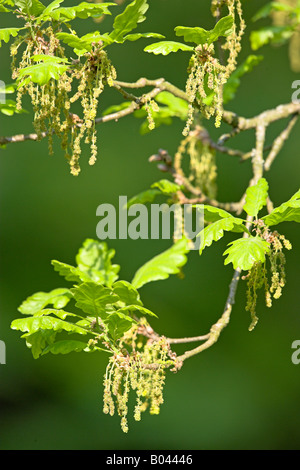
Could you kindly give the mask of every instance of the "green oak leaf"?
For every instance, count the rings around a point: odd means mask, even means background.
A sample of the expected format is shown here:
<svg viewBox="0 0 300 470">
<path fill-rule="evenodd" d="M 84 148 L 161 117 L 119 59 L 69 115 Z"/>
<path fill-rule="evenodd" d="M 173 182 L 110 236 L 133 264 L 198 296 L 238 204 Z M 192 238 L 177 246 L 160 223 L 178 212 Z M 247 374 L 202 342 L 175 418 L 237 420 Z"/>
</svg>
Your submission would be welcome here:
<svg viewBox="0 0 300 470">
<path fill-rule="evenodd" d="M 0 29 L 0 48 L 3 40 L 6 43 L 8 43 L 11 37 L 16 37 L 21 29 L 24 29 L 22 28 L 4 28 Z"/>
<path fill-rule="evenodd" d="M 152 54 L 159 55 L 157 54 L 167 55 L 172 52 L 177 52 L 178 50 L 187 51 L 192 51 L 195 49 L 192 47 L 188 46 L 185 44 L 172 41 L 162 41 L 160 42 L 154 43 L 150 45 L 145 48 L 144 49 L 145 52 L 154 53 Z"/>
<path fill-rule="evenodd" d="M 255 263 L 260 262 L 264 263 L 266 253 L 268 253 L 270 244 L 261 238 L 251 236 L 247 238 L 241 238 L 229 243 L 230 247 L 222 254 L 227 256 L 224 262 L 225 266 L 226 265 L 232 262 L 234 269 L 240 268 L 242 270 L 246 271 L 250 270 Z"/>
<path fill-rule="evenodd" d="M 22 318 L 14 320 L 11 324 L 11 328 L 15 330 L 19 330 L 23 332 L 27 332 L 31 334 L 36 332 L 40 330 L 51 330 L 59 332 L 62 331 L 66 331 L 70 333 L 75 333 L 83 335 L 87 334 L 89 332 L 87 330 L 73 323 L 68 322 L 60 319 L 49 316 L 29 316 L 31 317 Z"/>
<path fill-rule="evenodd" d="M 118 312 L 125 313 L 125 314 L 130 313 L 128 314 L 133 314 L 137 312 L 141 314 L 142 315 L 146 315 L 153 316 L 157 318 L 157 315 L 155 314 L 150 310 L 140 305 L 128 305 L 128 306 L 118 309 Z"/>
<path fill-rule="evenodd" d="M 41 354 L 47 345 L 51 345 L 55 340 L 57 332 L 52 330 L 45 330 L 41 329 L 41 330 L 36 331 L 32 334 L 26 333 L 21 337 L 25 339 L 27 348 L 30 348 L 34 359 L 37 359 Z"/>
<path fill-rule="evenodd" d="M 54 267 L 55 272 L 56 271 L 63 277 L 68 281 L 73 281 L 77 283 L 88 281 L 90 280 L 90 277 L 78 268 L 75 267 L 52 259 L 51 263 Z"/>
<path fill-rule="evenodd" d="M 217 41 L 219 37 L 224 36 L 228 36 L 232 32 L 233 22 L 233 16 L 229 15 L 220 19 L 212 30 L 206 30 L 200 27 L 187 27 L 179 26 L 175 28 L 176 35 L 184 37 L 185 42 L 192 42 L 198 44 L 210 44 L 213 42 Z"/>
<path fill-rule="evenodd" d="M 144 204 L 153 202 L 155 200 L 156 196 L 161 195 L 161 191 L 157 189 L 151 189 L 144 191 L 131 198 L 127 203 L 127 208 L 128 208 L 136 204 Z"/>
<path fill-rule="evenodd" d="M 151 187 L 152 188 L 158 188 L 163 194 L 168 195 L 173 194 L 180 190 L 182 188 L 177 184 L 172 182 L 166 179 L 163 179 L 159 181 L 152 184 Z"/>
<path fill-rule="evenodd" d="M 95 3 L 81 2 L 79 5 L 71 7 L 65 7 L 55 8 L 62 2 L 53 2 L 51 8 L 45 10 L 39 19 L 44 21 L 48 20 L 52 20 L 60 22 L 68 22 L 78 18 L 82 19 L 86 19 L 90 17 L 95 18 L 101 17 L 103 15 L 112 15 L 108 8 L 117 4 L 111 2 L 107 3 Z"/>
<path fill-rule="evenodd" d="M 243 220 L 239 218 L 236 218 L 230 215 L 230 216 L 222 218 L 210 224 L 203 229 L 196 237 L 200 237 L 200 246 L 199 251 L 200 255 L 201 255 L 205 247 L 210 247 L 213 241 L 217 241 L 223 237 L 225 231 L 236 232 L 248 232 L 247 228 L 243 224 Z"/>
<path fill-rule="evenodd" d="M 45 292 L 38 292 L 27 298 L 21 305 L 18 309 L 22 314 L 33 315 L 41 310 L 48 305 L 51 304 L 57 309 L 61 309 L 65 307 L 73 296 L 70 290 L 65 288 L 59 288 L 51 291 L 47 293 Z"/>
<path fill-rule="evenodd" d="M 113 303 L 117 302 L 119 299 L 117 295 L 113 293 L 111 289 L 103 286 L 94 282 L 86 282 L 71 289 L 74 296 L 76 302 L 76 306 L 84 312 L 95 317 L 106 317 L 106 306 Z"/>
<path fill-rule="evenodd" d="M 14 3 L 19 9 L 29 17 L 33 16 L 36 17 L 40 15 L 45 9 L 45 5 L 44 5 L 38 0 L 16 0 Z"/>
<path fill-rule="evenodd" d="M 276 225 L 283 222 L 291 221 L 300 223 L 300 190 L 298 190 L 288 201 L 282 204 L 278 207 L 274 208 L 272 212 L 266 216 L 261 217 L 265 224 L 269 226 Z"/>
<path fill-rule="evenodd" d="M 139 33 L 129 34 L 125 36 L 124 35 L 123 42 L 127 40 L 131 41 L 135 41 L 140 39 L 143 38 L 150 38 L 163 39 L 166 37 L 161 34 L 157 33 L 153 33 L 149 32 L 151 33 Z"/>
<path fill-rule="evenodd" d="M 113 291 L 119 298 L 119 300 L 127 305 L 143 305 L 140 299 L 140 297 L 139 293 L 129 282 L 125 281 L 118 281 L 113 284 L 112 289 L 113 287 Z"/>
<path fill-rule="evenodd" d="M 153 281 L 167 279 L 170 274 L 176 274 L 180 272 L 180 268 L 187 262 L 186 254 L 189 250 L 186 238 L 178 241 L 170 248 L 153 258 L 145 264 L 136 272 L 132 281 L 132 285 L 137 289 L 148 283 Z"/>
<path fill-rule="evenodd" d="M 60 76 L 67 71 L 69 66 L 63 63 L 58 63 L 58 58 L 51 58 L 44 60 L 40 63 L 26 67 L 20 70 L 18 78 L 19 87 L 23 85 L 21 84 L 31 81 L 38 84 L 42 86 L 49 82 L 52 79 L 59 80 Z M 64 59 L 60 59 L 60 62 L 64 62 Z M 21 80 L 24 79 L 24 81 Z"/>
<path fill-rule="evenodd" d="M 256 217 L 260 210 L 267 204 L 268 192 L 269 186 L 265 178 L 260 178 L 256 185 L 251 186 L 247 189 L 246 194 L 246 201 L 243 208 L 249 216 Z"/>
<path fill-rule="evenodd" d="M 87 344 L 81 341 L 73 340 L 61 340 L 49 345 L 43 350 L 42 355 L 44 355 L 50 352 L 51 353 L 55 355 L 58 354 L 67 354 L 71 352 L 80 352 L 87 348 Z"/>
<path fill-rule="evenodd" d="M 86 239 L 76 257 L 76 262 L 80 271 L 87 275 L 91 280 L 105 285 L 110 286 L 118 279 L 118 273 L 120 269 L 120 266 L 116 264 L 112 264 L 112 259 L 115 255 L 115 249 L 109 249 L 106 242 L 101 242 L 91 239 Z"/>
<path fill-rule="evenodd" d="M 115 42 L 124 42 L 124 36 L 131 31 L 136 28 L 138 24 L 146 20 L 145 14 L 149 7 L 147 0 L 135 0 L 129 4 L 123 12 L 115 18 L 113 25 L 113 30 L 110 35 L 111 39 Z"/>
<path fill-rule="evenodd" d="M 108 316 L 104 321 L 108 329 L 109 334 L 113 341 L 115 341 L 122 337 L 126 331 L 128 331 L 136 321 L 127 315 L 119 311 L 116 311 Z"/>
</svg>

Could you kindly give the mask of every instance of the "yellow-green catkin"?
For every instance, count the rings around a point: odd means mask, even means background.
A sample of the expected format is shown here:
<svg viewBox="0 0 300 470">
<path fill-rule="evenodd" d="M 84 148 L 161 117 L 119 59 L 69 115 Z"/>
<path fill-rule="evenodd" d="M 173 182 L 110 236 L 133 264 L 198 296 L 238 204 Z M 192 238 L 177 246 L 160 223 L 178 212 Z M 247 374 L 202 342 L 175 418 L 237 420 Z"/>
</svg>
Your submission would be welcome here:
<svg viewBox="0 0 300 470">
<path fill-rule="evenodd" d="M 271 307 L 273 299 L 278 300 L 282 294 L 282 290 L 286 283 L 285 263 L 286 263 L 285 255 L 283 249 L 291 250 L 292 248 L 290 241 L 276 231 L 272 231 L 266 226 L 262 220 L 258 220 L 255 224 L 255 231 L 259 236 L 269 243 L 270 247 L 267 256 L 269 262 L 270 280 L 268 280 L 267 265 L 267 259 L 265 263 L 255 263 L 247 275 L 243 278 L 248 280 L 247 287 L 247 303 L 246 308 L 251 314 L 252 321 L 249 329 L 252 330 L 255 326 L 258 320 L 256 313 L 257 295 L 257 291 L 264 286 L 265 292 L 265 302 L 267 307 Z"/>
<path fill-rule="evenodd" d="M 130 390 L 134 391 L 136 395 L 136 401 L 133 414 L 135 421 L 140 421 L 142 413 L 149 407 L 150 414 L 158 414 L 163 403 L 163 390 L 165 382 L 165 365 L 170 363 L 170 359 L 168 358 L 169 346 L 165 339 L 161 338 L 156 341 L 149 341 L 141 347 L 139 351 L 135 351 L 136 341 L 136 329 L 133 329 L 120 343 L 120 348 L 126 342 L 127 346 L 130 342 L 130 335 L 133 340 L 133 349 L 130 355 L 119 354 L 111 358 L 107 367 L 104 379 L 104 386 L 103 409 L 104 413 L 113 415 L 116 410 L 121 419 L 121 428 L 126 434 L 128 431 L 128 403 Z"/>
<path fill-rule="evenodd" d="M 34 126 L 38 140 L 48 134 L 48 141 L 49 153 L 53 153 L 53 135 L 59 137 L 62 146 L 70 165 L 70 170 L 73 175 L 78 175 L 80 171 L 80 157 L 82 153 L 81 145 L 83 141 L 90 145 L 91 154 L 88 164 L 93 165 L 97 158 L 97 139 L 95 125 L 98 110 L 99 98 L 104 89 L 105 85 L 113 86 L 116 76 L 116 71 L 102 48 L 103 44 L 101 42 L 92 44 L 92 50 L 76 61 L 57 79 L 52 79 L 46 84 L 41 86 L 33 83 L 28 79 L 21 81 L 17 92 L 16 105 L 18 110 L 22 110 L 22 97 L 26 93 L 30 96 L 34 112 Z M 12 65 L 12 75 L 14 79 L 18 78 L 20 71 L 29 66 L 35 65 L 34 56 L 39 55 L 45 55 L 63 59 L 65 58 L 64 50 L 54 33 L 52 27 L 48 27 L 39 37 L 38 41 L 26 36 L 17 39 L 11 47 Z M 71 107 L 77 101 L 81 103 L 82 117 L 71 112 Z M 22 46 L 23 51 L 19 62 L 17 65 L 17 55 Z"/>
<path fill-rule="evenodd" d="M 231 33 L 226 37 L 224 42 L 221 47 L 228 55 L 226 63 L 222 63 L 223 59 L 215 57 L 215 48 L 213 44 L 201 44 L 196 47 L 188 68 L 189 76 L 186 85 L 186 91 L 189 99 L 188 118 L 182 135 L 187 136 L 194 119 L 195 108 L 199 109 L 205 118 L 215 117 L 215 126 L 220 128 L 223 114 L 223 87 L 232 73 L 236 69 L 238 55 L 241 49 L 241 41 L 245 28 L 245 22 L 242 15 L 242 8 L 240 0 L 223 0 L 221 1 L 213 0 L 211 6 L 212 14 L 217 18 L 219 17 L 223 6 L 227 7 L 229 14 L 233 17 L 234 21 Z"/>
</svg>

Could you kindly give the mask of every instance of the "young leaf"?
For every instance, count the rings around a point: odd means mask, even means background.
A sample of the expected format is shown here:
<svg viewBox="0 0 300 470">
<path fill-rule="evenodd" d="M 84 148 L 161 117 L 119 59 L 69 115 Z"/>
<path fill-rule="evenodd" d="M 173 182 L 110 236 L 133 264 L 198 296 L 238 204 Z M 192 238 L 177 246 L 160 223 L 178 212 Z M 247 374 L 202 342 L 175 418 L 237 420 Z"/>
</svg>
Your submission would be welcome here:
<svg viewBox="0 0 300 470">
<path fill-rule="evenodd" d="M 177 52 L 178 50 L 187 51 L 193 51 L 194 49 L 195 48 L 185 45 L 185 44 L 172 41 L 163 41 L 155 43 L 154 43 L 146 47 L 144 50 L 146 52 L 152 53 L 156 55 L 160 54 L 165 55 L 167 55 L 172 52 Z"/>
<path fill-rule="evenodd" d="M 54 267 L 55 272 L 56 271 L 68 281 L 73 281 L 77 283 L 88 281 L 90 280 L 90 277 L 78 268 L 75 267 L 52 259 L 51 263 Z"/>
<path fill-rule="evenodd" d="M 44 355 L 50 352 L 51 353 L 56 355 L 57 354 L 67 354 L 71 352 L 80 352 L 87 348 L 87 344 L 83 342 L 75 340 L 62 340 L 54 343 L 48 346 L 43 350 L 42 355 Z"/>
<path fill-rule="evenodd" d="M 215 41 L 222 36 L 227 36 L 231 33 L 233 25 L 233 18 L 231 15 L 221 18 L 212 30 L 206 30 L 202 28 L 198 27 L 185 27 L 179 26 L 175 28 L 176 36 L 183 36 L 186 42 L 192 42 L 198 44 L 210 44 Z"/>
<path fill-rule="evenodd" d="M 119 298 L 119 300 L 127 305 L 143 305 L 140 299 L 140 296 L 138 292 L 129 282 L 125 281 L 117 281 L 117 282 L 113 284 L 113 291 Z"/>
<path fill-rule="evenodd" d="M 115 6 L 115 3 L 93 3 L 83 2 L 76 6 L 72 7 L 51 8 L 50 11 L 45 11 L 39 19 L 45 21 L 50 19 L 55 21 L 62 22 L 68 22 L 76 18 L 85 19 L 90 17 L 97 18 L 103 15 L 112 15 L 108 8 L 111 6 Z"/>
<path fill-rule="evenodd" d="M 115 254 L 115 249 L 109 249 L 106 243 L 91 239 L 86 239 L 79 251 L 76 257 L 76 262 L 80 270 L 89 276 L 90 279 L 105 285 L 110 286 L 118 279 L 117 273 L 120 271 L 120 266 L 111 262 Z"/>
<path fill-rule="evenodd" d="M 38 16 L 44 11 L 45 7 L 39 0 L 17 0 L 14 2 L 15 6 L 19 7 L 22 12 L 24 13 L 29 17 L 33 16 L 36 17 Z"/>
<path fill-rule="evenodd" d="M 123 42 L 127 40 L 131 41 L 135 41 L 141 38 L 151 38 L 162 39 L 166 37 L 158 33 L 135 33 L 133 34 L 129 34 L 125 36 L 124 35 Z"/>
<path fill-rule="evenodd" d="M 153 258 L 145 264 L 136 272 L 132 282 L 132 285 L 137 289 L 150 282 L 158 280 L 167 279 L 170 274 L 177 274 L 182 266 L 187 262 L 186 253 L 189 251 L 187 239 L 183 239 L 176 242 L 172 247 Z"/>
<path fill-rule="evenodd" d="M 21 305 L 18 309 L 22 314 L 33 315 L 41 310 L 48 305 L 51 304 L 57 309 L 64 308 L 68 303 L 72 297 L 71 290 L 64 288 L 58 288 L 48 293 L 44 292 L 38 292 L 27 298 Z"/>
<path fill-rule="evenodd" d="M 72 292 L 76 301 L 76 306 L 84 312 L 95 317 L 99 316 L 102 317 L 106 316 L 106 305 L 114 303 L 118 301 L 119 299 L 117 295 L 113 293 L 111 289 L 103 286 L 94 282 L 87 282 L 82 284 L 71 289 Z"/>
<path fill-rule="evenodd" d="M 132 314 L 136 312 L 140 313 L 142 315 L 146 315 L 153 316 L 157 318 L 157 315 L 156 315 L 150 310 L 142 306 L 138 305 L 129 305 L 127 306 L 117 310 L 120 313 L 128 313 Z"/>
<path fill-rule="evenodd" d="M 269 226 L 276 225 L 280 223 L 288 221 L 292 221 L 300 223 L 300 190 L 298 190 L 289 200 L 273 210 L 270 214 L 262 218 L 265 224 Z"/>
<path fill-rule="evenodd" d="M 121 312 L 118 311 L 114 313 L 109 315 L 105 321 L 105 325 L 106 324 L 108 328 L 109 334 L 113 340 L 114 341 L 115 341 L 123 336 L 125 332 L 129 330 L 135 322 L 135 320 Z"/>
<path fill-rule="evenodd" d="M 268 192 L 269 187 L 267 182 L 264 178 L 260 178 L 256 185 L 249 187 L 246 192 L 246 202 L 243 207 L 249 216 L 253 216 L 256 217 L 260 210 L 265 206 L 267 202 Z"/>
<path fill-rule="evenodd" d="M 126 7 L 123 13 L 117 16 L 114 21 L 113 27 L 114 29 L 110 35 L 111 39 L 115 42 L 124 42 L 124 36 L 131 31 L 137 27 L 138 23 L 142 22 L 146 19 L 145 14 L 149 7 L 147 0 L 135 0 Z"/>
<path fill-rule="evenodd" d="M 153 202 L 155 200 L 156 196 L 161 195 L 161 191 L 160 191 L 156 189 L 150 189 L 145 191 L 138 194 L 130 199 L 127 203 L 127 209 L 135 204 L 144 204 Z"/>
<path fill-rule="evenodd" d="M 28 112 L 24 109 L 19 110 L 16 106 L 16 102 L 12 100 L 6 100 L 5 103 L 0 103 L 0 113 L 5 114 L 3 115 L 11 116 L 15 114 L 19 114 L 26 113 Z M 0 89 L 0 93 L 1 95 L 1 91 Z"/>
<path fill-rule="evenodd" d="M 201 231 L 197 236 L 200 237 L 200 243 L 199 254 L 201 255 L 205 247 L 211 246 L 212 242 L 221 239 L 224 235 L 224 231 L 239 232 L 247 231 L 246 227 L 243 224 L 243 219 L 237 218 L 231 216 L 229 217 L 222 218 L 210 224 Z"/>
<path fill-rule="evenodd" d="M 208 205 L 204 205 L 202 206 L 204 213 L 204 218 L 205 222 L 209 223 L 211 222 L 215 222 L 223 218 L 232 217 L 234 217 L 230 213 L 220 208 Z M 195 206 L 195 207 L 199 207 L 199 204 Z"/>
<path fill-rule="evenodd" d="M 63 330 L 71 333 L 75 333 L 83 335 L 87 334 L 89 332 L 87 330 L 76 325 L 72 323 L 56 318 L 49 316 L 29 316 L 31 317 L 22 318 L 14 320 L 11 324 L 11 328 L 15 330 L 19 330 L 23 332 L 27 332 L 31 334 L 41 330 L 51 330 L 59 332 Z"/>
<path fill-rule="evenodd" d="M 180 190 L 182 188 L 177 184 L 172 182 L 166 179 L 163 179 L 159 181 L 152 184 L 151 187 L 152 188 L 158 188 L 163 194 L 168 195 L 173 194 Z"/>
<path fill-rule="evenodd" d="M 58 80 L 63 73 L 65 73 L 68 68 L 68 65 L 58 63 L 57 58 L 50 58 L 52 59 L 46 60 L 41 63 L 23 68 L 19 73 L 18 82 L 20 85 L 22 79 L 29 80 L 42 86 L 49 82 L 52 79 Z M 62 58 L 61 62 L 64 60 Z"/>
<path fill-rule="evenodd" d="M 229 243 L 230 247 L 222 254 L 227 256 L 224 262 L 225 265 L 232 263 L 234 268 L 235 269 L 239 268 L 245 271 L 249 271 L 256 262 L 264 262 L 266 253 L 269 251 L 269 243 L 259 237 L 254 237 L 250 236 L 249 238 L 241 238 Z"/>
<path fill-rule="evenodd" d="M 10 39 L 11 35 L 12 37 L 16 37 L 17 36 L 19 31 L 24 28 L 4 28 L 0 29 L 0 48 L 3 40 L 6 43 L 8 43 Z"/>
<path fill-rule="evenodd" d="M 166 91 L 162 91 L 164 92 L 159 93 L 156 98 L 156 101 L 164 105 L 171 111 L 173 116 L 175 116 L 179 117 L 183 120 L 185 120 L 187 116 L 188 110 L 188 103 L 184 100 L 175 96 L 171 93 Z"/>
<path fill-rule="evenodd" d="M 30 348 L 34 359 L 37 359 L 41 354 L 45 348 L 47 344 L 50 345 L 54 342 L 57 332 L 50 330 L 45 330 L 41 329 L 31 334 L 27 333 L 21 336 L 25 339 L 27 348 Z"/>
</svg>

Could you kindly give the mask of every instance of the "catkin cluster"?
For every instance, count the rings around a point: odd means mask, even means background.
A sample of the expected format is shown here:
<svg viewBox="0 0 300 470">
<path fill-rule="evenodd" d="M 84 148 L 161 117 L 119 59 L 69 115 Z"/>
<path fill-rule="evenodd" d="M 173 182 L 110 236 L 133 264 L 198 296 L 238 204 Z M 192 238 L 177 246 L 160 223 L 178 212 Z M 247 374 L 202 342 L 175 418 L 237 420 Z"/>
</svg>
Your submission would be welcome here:
<svg viewBox="0 0 300 470">
<path fill-rule="evenodd" d="M 39 85 L 29 80 L 20 81 L 17 96 L 17 109 L 22 109 L 22 96 L 27 93 L 30 97 L 34 113 L 34 127 L 39 140 L 47 134 L 49 145 L 49 153 L 53 154 L 53 135 L 58 136 L 70 166 L 72 175 L 78 175 L 80 171 L 79 159 L 82 152 L 81 143 L 89 144 L 91 153 L 89 161 L 90 166 L 95 163 L 97 155 L 97 139 L 95 126 L 99 97 L 103 91 L 105 84 L 112 86 L 116 76 L 116 71 L 107 57 L 106 52 L 101 49 L 102 42 L 92 44 L 92 51 L 85 54 L 84 61 L 76 60 L 56 79 L 51 78 L 45 85 Z M 16 66 L 16 57 L 20 46 L 23 41 L 18 39 L 11 47 L 13 78 L 17 78 L 22 70 L 29 66 L 35 65 L 34 56 L 39 55 L 64 59 L 65 55 L 63 48 L 50 27 L 45 32 L 44 36 L 37 37 L 36 41 L 26 38 L 26 47 L 22 54 L 20 62 Z M 81 103 L 82 117 L 77 114 L 71 112 L 71 106 L 77 102 Z"/>
<path fill-rule="evenodd" d="M 226 6 L 234 21 L 231 32 L 226 38 L 225 42 L 221 47 L 223 51 L 228 52 L 227 62 L 223 64 L 222 53 L 219 58 L 215 58 L 215 48 L 213 44 L 202 44 L 196 47 L 195 52 L 191 58 L 188 70 L 189 74 L 186 86 L 186 91 L 189 101 L 188 119 L 183 134 L 188 135 L 194 116 L 195 107 L 199 108 L 202 114 L 208 119 L 212 116 L 215 116 L 215 126 L 220 127 L 223 113 L 223 86 L 237 66 L 237 57 L 241 49 L 241 41 L 245 28 L 245 22 L 242 16 L 241 0 L 231 0 L 217 1 L 213 0 L 212 5 L 212 12 L 214 16 L 218 17 L 222 6 Z"/>
<path fill-rule="evenodd" d="M 189 159 L 189 181 L 195 186 L 204 194 L 210 198 L 215 198 L 217 191 L 217 175 L 216 154 L 215 150 L 211 147 L 209 136 L 205 128 L 197 125 L 194 129 L 189 132 L 188 136 L 182 140 L 178 148 L 175 159 L 177 167 L 181 167 L 181 163 L 184 156 L 187 155 Z"/>
<path fill-rule="evenodd" d="M 171 363 L 168 359 L 168 345 L 163 337 L 156 341 L 148 341 L 147 344 L 137 343 L 137 350 L 135 350 L 129 355 L 114 355 L 109 361 L 104 378 L 104 401 L 103 412 L 112 416 L 117 412 L 121 419 L 121 428 L 126 434 L 128 431 L 128 423 L 127 419 L 128 411 L 128 402 L 130 389 L 136 392 L 136 401 L 134 409 L 134 419 L 140 422 L 142 413 L 148 408 L 151 415 L 159 414 L 161 405 L 163 404 L 163 390 L 165 382 L 165 367 Z"/>
<path fill-rule="evenodd" d="M 255 263 L 246 277 L 245 275 L 243 279 L 247 279 L 247 301 L 246 310 L 250 312 L 252 321 L 249 327 L 250 332 L 255 327 L 258 321 L 258 317 L 256 315 L 257 293 L 259 289 L 264 288 L 265 292 L 265 302 L 267 307 L 271 307 L 273 299 L 279 299 L 282 294 L 282 290 L 286 283 L 285 265 L 286 261 L 283 249 L 291 250 L 292 248 L 290 241 L 285 238 L 284 235 L 280 235 L 277 231 L 271 232 L 269 228 L 264 224 L 262 220 L 257 220 L 255 229 L 258 235 L 268 242 L 270 243 L 270 249 L 268 253 L 270 278 L 269 282 L 266 263 Z"/>
</svg>

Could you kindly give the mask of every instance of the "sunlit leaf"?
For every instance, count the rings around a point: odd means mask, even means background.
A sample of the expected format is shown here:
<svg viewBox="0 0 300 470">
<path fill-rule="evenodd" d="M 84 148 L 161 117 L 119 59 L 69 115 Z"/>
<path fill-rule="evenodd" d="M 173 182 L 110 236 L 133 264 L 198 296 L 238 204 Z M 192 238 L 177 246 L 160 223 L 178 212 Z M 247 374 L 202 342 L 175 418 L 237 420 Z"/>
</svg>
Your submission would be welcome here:
<svg viewBox="0 0 300 470">
<path fill-rule="evenodd" d="M 99 316 L 104 318 L 106 315 L 106 305 L 111 304 L 118 301 L 119 299 L 117 295 L 113 293 L 111 289 L 103 286 L 94 282 L 87 282 L 75 287 L 71 290 L 74 296 L 76 303 L 76 307 L 82 310 L 82 311 L 95 317 Z"/>
<path fill-rule="evenodd" d="M 183 239 L 176 242 L 171 248 L 156 256 L 149 261 L 140 268 L 138 270 L 133 278 L 132 285 L 137 289 L 148 283 L 153 281 L 167 279 L 170 274 L 176 274 L 180 272 L 180 269 L 187 261 L 186 253 L 189 251 L 187 239 Z"/>
<path fill-rule="evenodd" d="M 269 243 L 259 237 L 253 237 L 251 236 L 247 238 L 241 238 L 229 243 L 230 247 L 222 254 L 227 256 L 224 262 L 225 265 L 232 263 L 234 268 L 235 269 L 239 268 L 246 271 L 251 269 L 255 262 L 264 262 L 266 253 L 269 251 Z"/>
<path fill-rule="evenodd" d="M 41 310 L 45 307 L 50 304 L 54 306 L 54 308 L 59 309 L 64 308 L 68 303 L 72 297 L 71 290 L 64 288 L 59 288 L 51 291 L 47 293 L 45 292 L 38 292 L 27 298 L 21 305 L 18 309 L 22 314 L 33 315 L 37 312 Z"/>
<path fill-rule="evenodd" d="M 187 51 L 192 51 L 195 49 L 185 44 L 172 41 L 162 41 L 160 42 L 154 43 L 146 47 L 144 50 L 146 52 L 152 53 L 156 55 L 160 54 L 165 55 L 167 55 L 172 52 L 177 52 L 178 50 Z"/>
<path fill-rule="evenodd" d="M 149 7 L 147 0 L 135 0 L 129 4 L 123 12 L 115 18 L 113 25 L 113 30 L 110 36 L 114 42 L 124 42 L 124 36 L 131 31 L 136 28 L 138 24 L 142 22 L 146 19 L 145 14 Z"/>
<path fill-rule="evenodd" d="M 249 187 L 246 192 L 246 201 L 243 208 L 249 216 L 253 216 L 256 217 L 259 211 L 265 206 L 267 202 L 268 192 L 269 186 L 265 178 L 260 178 L 256 185 Z"/>
<path fill-rule="evenodd" d="M 276 225 L 283 222 L 291 221 L 300 223 L 300 190 L 298 190 L 288 201 L 275 208 L 270 214 L 262 218 L 265 224 L 269 226 Z"/>
</svg>

